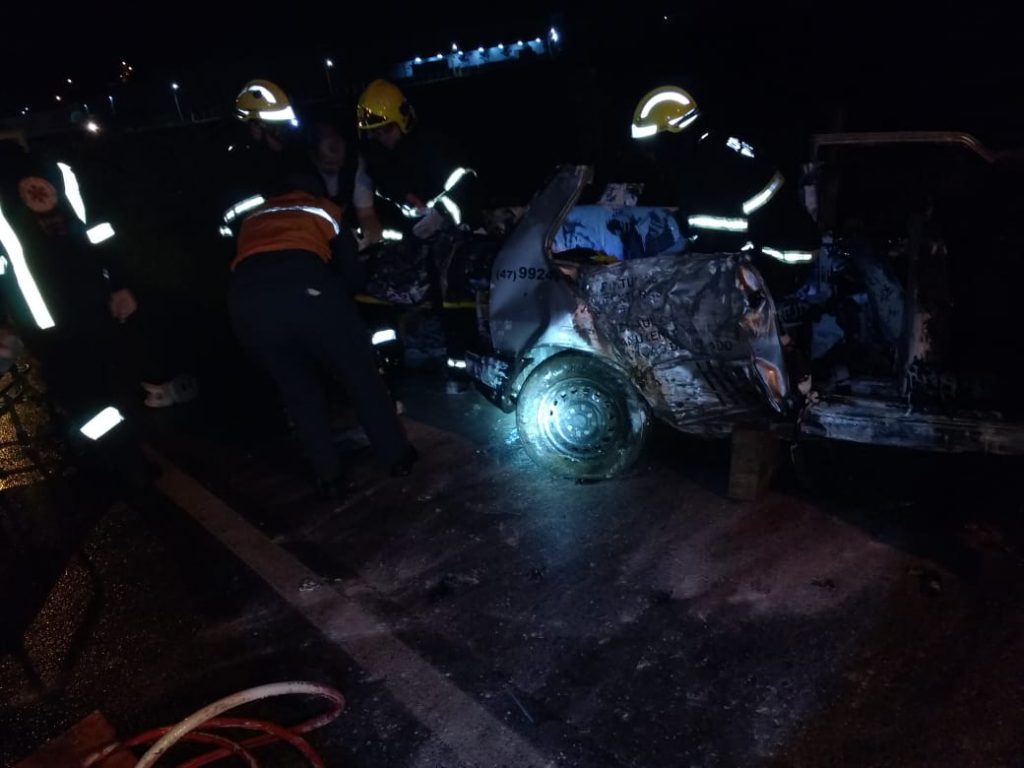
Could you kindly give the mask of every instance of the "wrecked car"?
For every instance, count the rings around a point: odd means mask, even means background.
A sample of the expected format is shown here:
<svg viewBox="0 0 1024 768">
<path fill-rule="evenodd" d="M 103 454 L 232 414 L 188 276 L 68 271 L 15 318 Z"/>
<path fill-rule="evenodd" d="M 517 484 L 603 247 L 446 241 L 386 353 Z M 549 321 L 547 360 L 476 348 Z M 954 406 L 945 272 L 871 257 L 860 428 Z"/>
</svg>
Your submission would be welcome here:
<svg viewBox="0 0 1024 768">
<path fill-rule="evenodd" d="M 966 175 L 986 186 L 995 157 L 973 138 L 959 133 L 818 135 L 801 190 L 825 235 L 818 260 L 802 268 L 803 283 L 776 298 L 768 287 L 756 251 L 705 254 L 686 252 L 605 263 L 551 247 L 592 174 L 587 166 L 562 167 L 537 195 L 493 261 L 487 310 L 489 354 L 469 356 L 468 369 L 498 406 L 516 415 L 519 438 L 535 462 L 558 475 L 578 479 L 609 478 L 626 470 L 641 454 L 654 418 L 684 433 L 712 437 L 729 435 L 738 424 L 759 425 L 791 440 L 825 439 L 935 451 L 1024 453 L 1024 425 L 1006 365 L 1007 353 L 1021 346 L 1019 335 L 993 319 L 992 292 L 978 263 L 987 260 L 998 266 L 1015 261 L 1004 248 L 1014 246 L 990 231 L 979 238 L 957 196 L 979 197 L 964 186 Z M 970 341 L 984 323 L 989 324 L 986 344 Z M 935 165 L 934 151 L 951 156 Z"/>
</svg>

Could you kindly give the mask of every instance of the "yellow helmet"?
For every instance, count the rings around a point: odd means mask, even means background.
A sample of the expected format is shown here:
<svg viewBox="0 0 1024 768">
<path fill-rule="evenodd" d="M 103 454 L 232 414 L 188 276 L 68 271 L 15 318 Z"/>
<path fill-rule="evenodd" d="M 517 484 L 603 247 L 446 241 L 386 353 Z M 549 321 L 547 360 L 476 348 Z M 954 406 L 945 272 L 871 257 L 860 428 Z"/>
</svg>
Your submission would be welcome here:
<svg viewBox="0 0 1024 768">
<path fill-rule="evenodd" d="M 699 113 L 695 99 L 684 89 L 674 86 L 662 86 L 647 93 L 639 102 L 634 113 L 631 131 L 633 139 L 648 138 L 662 131 L 677 133 L 682 131 L 698 118 Z"/>
<path fill-rule="evenodd" d="M 392 123 L 398 125 L 403 134 L 409 133 L 415 122 L 415 112 L 400 89 L 392 83 L 382 79 L 377 79 L 369 84 L 360 96 L 357 106 L 357 124 L 361 131 L 372 130 Z"/>
<path fill-rule="evenodd" d="M 281 87 L 268 80 L 254 79 L 245 84 L 235 100 L 236 116 L 243 121 L 289 122 L 296 126 L 297 120 L 289 98 Z"/>
</svg>

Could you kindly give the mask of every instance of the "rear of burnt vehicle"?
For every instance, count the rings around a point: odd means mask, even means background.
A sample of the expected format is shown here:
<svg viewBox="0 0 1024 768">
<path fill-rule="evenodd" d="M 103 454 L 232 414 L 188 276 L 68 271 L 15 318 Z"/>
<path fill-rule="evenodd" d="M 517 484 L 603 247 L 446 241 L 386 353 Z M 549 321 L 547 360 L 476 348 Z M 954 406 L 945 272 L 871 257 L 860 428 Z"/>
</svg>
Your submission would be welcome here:
<svg viewBox="0 0 1024 768">
<path fill-rule="evenodd" d="M 1024 450 L 1016 369 L 1023 344 L 1011 311 L 1022 273 L 1018 173 L 967 135 L 938 133 L 837 135 L 816 137 L 805 190 L 823 233 L 823 247 L 814 264 L 798 273 L 798 287 L 778 291 L 778 307 L 759 270 L 757 253 L 672 255 L 606 265 L 550 251 L 554 235 L 591 176 L 588 167 L 562 167 L 540 192 L 496 258 L 492 271 L 489 311 L 491 354 L 470 358 L 470 370 L 503 409 L 516 412 L 520 439 L 535 462 L 557 474 L 578 479 L 609 478 L 627 469 L 640 454 L 654 417 L 687 434 L 726 436 L 740 423 L 761 425 L 798 440 L 826 439 L 936 451 L 1018 454 Z M 798 391 L 790 379 L 797 373 L 813 375 Z M 784 356 L 781 337 L 793 341 Z"/>
</svg>

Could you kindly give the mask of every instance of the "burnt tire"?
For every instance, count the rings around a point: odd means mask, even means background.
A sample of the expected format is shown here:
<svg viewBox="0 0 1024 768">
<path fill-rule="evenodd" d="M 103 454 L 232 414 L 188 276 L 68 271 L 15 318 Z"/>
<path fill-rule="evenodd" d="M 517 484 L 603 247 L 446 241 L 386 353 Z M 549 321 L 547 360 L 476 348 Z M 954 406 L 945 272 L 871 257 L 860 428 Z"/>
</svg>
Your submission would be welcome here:
<svg viewBox="0 0 1024 768">
<path fill-rule="evenodd" d="M 518 397 L 516 411 L 518 434 L 528 454 L 541 467 L 559 476 L 580 480 L 595 480 L 613 477 L 627 470 L 641 454 L 650 432 L 650 416 L 648 408 L 637 389 L 623 373 L 593 356 L 569 353 L 555 356 L 540 364 L 527 379 Z"/>
</svg>

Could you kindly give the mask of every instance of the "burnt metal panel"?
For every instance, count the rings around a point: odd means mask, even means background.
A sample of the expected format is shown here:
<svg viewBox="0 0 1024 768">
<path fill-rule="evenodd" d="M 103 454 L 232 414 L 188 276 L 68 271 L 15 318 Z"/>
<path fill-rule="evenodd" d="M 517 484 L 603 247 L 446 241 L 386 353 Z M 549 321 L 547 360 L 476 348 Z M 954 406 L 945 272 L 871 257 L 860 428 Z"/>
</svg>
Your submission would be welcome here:
<svg viewBox="0 0 1024 768">
<path fill-rule="evenodd" d="M 765 392 L 752 363 L 760 353 L 783 373 L 782 354 L 770 299 L 760 288 L 762 280 L 743 254 L 714 254 L 708 255 L 667 256 L 607 266 L 582 268 L 576 285 L 580 302 L 574 317 L 577 330 L 590 347 L 628 371 L 658 416 L 679 429 L 704 433 L 727 433 L 734 418 L 766 411 Z"/>
<path fill-rule="evenodd" d="M 1024 426 L 1003 422 L 997 414 L 947 415 L 912 410 L 902 403 L 850 397 L 833 396 L 811 404 L 801 415 L 799 433 L 804 436 L 875 445 L 883 445 L 931 451 L 956 453 L 979 452 L 1009 455 L 1024 454 Z"/>
</svg>

